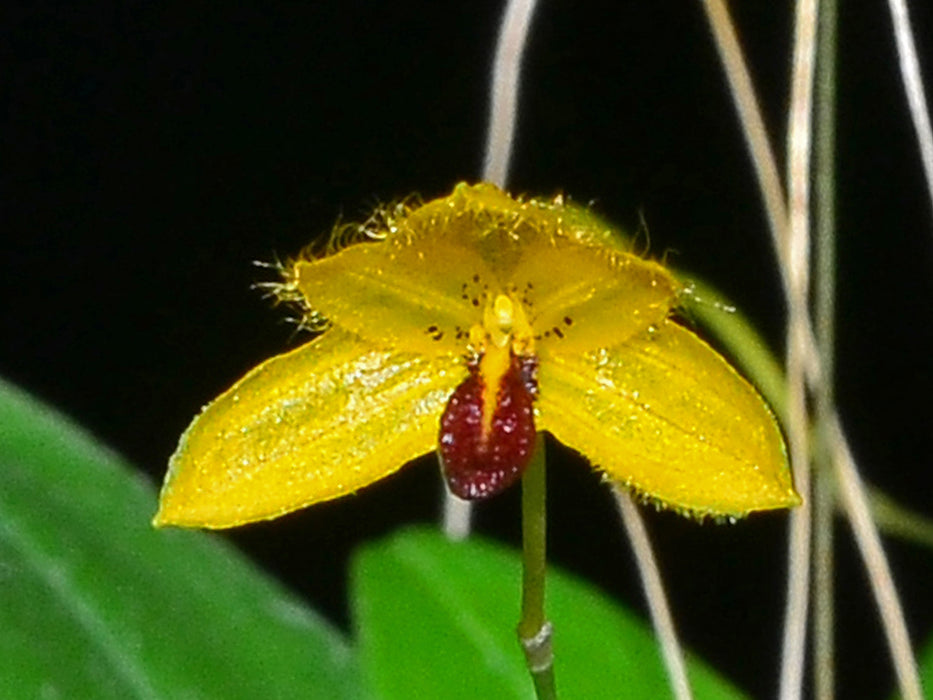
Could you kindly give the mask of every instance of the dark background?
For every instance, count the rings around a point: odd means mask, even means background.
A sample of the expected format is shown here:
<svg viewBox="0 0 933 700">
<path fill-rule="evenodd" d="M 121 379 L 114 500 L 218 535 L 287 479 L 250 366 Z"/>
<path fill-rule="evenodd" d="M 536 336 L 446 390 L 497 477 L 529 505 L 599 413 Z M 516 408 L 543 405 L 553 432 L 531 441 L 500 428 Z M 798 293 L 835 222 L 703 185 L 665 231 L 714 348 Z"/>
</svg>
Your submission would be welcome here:
<svg viewBox="0 0 933 700">
<path fill-rule="evenodd" d="M 362 218 L 375 203 L 417 191 L 428 199 L 480 174 L 486 115 L 486 85 L 500 2 L 417 3 L 237 3 L 236 7 L 190 3 L 16 3 L 4 13 L 0 163 L 3 254 L 0 258 L 0 373 L 68 412 L 159 482 L 178 436 L 199 407 L 259 361 L 302 341 L 250 284 L 267 276 L 250 262 L 293 254 L 341 217 Z M 647 220 L 653 251 L 714 282 L 748 313 L 776 348 L 781 348 L 782 303 L 765 218 L 700 3 L 612 3 L 612 7 L 548 0 L 538 10 L 528 51 L 512 189 L 546 196 L 563 190 L 627 227 Z M 845 423 L 866 477 L 912 508 L 930 514 L 933 281 L 933 218 L 899 81 L 887 7 L 879 0 L 845 8 L 841 26 L 838 395 Z M 684 640 L 758 698 L 775 694 L 783 597 L 785 515 L 762 515 L 732 527 L 704 525 L 653 512 L 647 514 Z M 409 523 L 436 520 L 441 482 L 427 459 L 350 498 L 227 535 L 337 623 L 349 625 L 345 596 L 347 557 L 355 545 Z M 582 461 L 552 443 L 551 560 L 589 578 L 637 609 L 643 605 L 634 565 L 608 494 Z M 838 575 L 839 696 L 880 697 L 893 681 L 863 569 L 842 523 Z M 792 11 L 786 3 L 737 3 L 737 16 L 774 136 L 782 140 Z M 933 625 L 930 553 L 895 541 L 888 548 L 915 639 L 926 639 Z M 478 508 L 479 531 L 512 542 L 518 537 L 518 489 Z M 928 74 L 933 13 L 926 3 L 913 3 L 913 16 Z"/>
</svg>

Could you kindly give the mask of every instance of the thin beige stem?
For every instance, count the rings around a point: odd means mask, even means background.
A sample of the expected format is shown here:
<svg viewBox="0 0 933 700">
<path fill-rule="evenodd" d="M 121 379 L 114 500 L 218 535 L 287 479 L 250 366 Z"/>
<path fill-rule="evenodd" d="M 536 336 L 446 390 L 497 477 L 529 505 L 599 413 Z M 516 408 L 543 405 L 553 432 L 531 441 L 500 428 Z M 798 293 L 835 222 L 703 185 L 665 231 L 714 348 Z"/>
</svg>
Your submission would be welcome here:
<svg viewBox="0 0 933 700">
<path fill-rule="evenodd" d="M 702 0 L 739 117 L 746 143 L 750 153 L 770 225 L 774 247 L 783 269 L 787 251 L 788 215 L 783 187 L 762 114 L 738 37 L 725 0 Z"/>
<path fill-rule="evenodd" d="M 678 640 L 672 617 L 665 593 L 660 572 L 641 516 L 627 491 L 618 486 L 613 486 L 613 492 L 635 555 L 656 635 L 660 645 L 673 695 L 677 700 L 691 700 L 693 696 L 688 681 L 682 648 Z"/>
<path fill-rule="evenodd" d="M 490 79 L 490 112 L 482 179 L 505 188 L 511 159 L 517 119 L 522 58 L 527 41 L 536 0 L 509 0 L 500 24 L 498 41 Z M 472 504 L 457 498 L 445 488 L 443 514 L 443 527 L 446 534 L 451 540 L 462 540 L 469 536 L 471 530 Z"/>
<path fill-rule="evenodd" d="M 796 488 L 804 501 L 790 516 L 788 556 L 787 594 L 782 650 L 779 699 L 788 700 L 801 699 L 805 656 L 806 627 L 808 612 L 810 547 L 812 513 L 810 479 L 807 448 L 805 395 L 799 384 L 788 383 L 788 403 L 789 417 L 787 422 L 788 438 Z M 790 357 L 800 352 L 788 353 L 787 364 L 788 376 L 802 376 L 803 370 L 798 358 Z"/>
<path fill-rule="evenodd" d="M 788 330 L 788 374 L 805 374 L 808 385 L 816 390 L 833 377 L 824 375 L 804 298 L 809 267 L 805 202 L 808 194 L 808 179 L 791 180 L 791 196 L 800 215 L 792 224 L 794 212 L 782 216 L 783 204 L 774 156 L 770 149 L 744 60 L 724 0 L 703 0 L 736 105 L 762 190 L 776 251 L 781 265 L 790 314 L 795 318 Z M 903 693 L 910 700 L 921 697 L 920 686 L 901 608 L 870 512 L 866 493 L 839 427 L 834 449 L 846 459 L 836 459 L 836 477 L 869 573 Z M 810 169 L 802 167 L 803 157 L 809 154 L 809 85 L 813 80 L 803 77 L 812 71 L 812 52 L 800 38 L 813 32 L 815 2 L 798 2 L 797 40 L 795 44 L 795 76 L 790 135 L 790 170 L 805 179 Z M 798 594 L 806 577 L 805 560 L 789 576 L 789 612 L 785 640 L 785 667 L 782 671 L 781 697 L 801 697 L 803 643 L 805 639 L 806 596 Z M 805 498 L 803 510 L 795 515 L 792 527 L 793 550 L 808 546 L 810 517 L 808 511 L 809 474 L 804 454 L 796 485 Z M 804 392 L 797 378 L 790 382 L 789 410 L 798 414 L 798 419 L 787 421 L 789 431 L 805 436 L 806 426 L 791 427 L 805 413 Z M 912 107 L 915 124 L 926 120 L 927 111 L 925 105 L 921 111 Z M 792 458 L 797 469 L 801 463 L 799 440 L 796 450 L 792 439 Z M 922 92 L 908 87 L 909 99 L 915 101 Z M 906 12 L 900 12 L 900 18 L 895 14 L 895 22 L 905 26 Z M 911 71 L 916 77 L 910 79 L 919 86 L 919 69 Z M 915 126 L 920 134 L 929 130 Z M 909 29 L 899 35 L 909 38 Z M 802 160 L 794 164 L 795 156 Z"/>
<path fill-rule="evenodd" d="M 834 532 L 835 490 L 828 445 L 828 426 L 834 407 L 836 260 L 836 175 L 835 156 L 837 19 L 838 11 L 836 0 L 821 0 L 818 33 L 816 102 L 815 106 L 816 138 L 814 158 L 815 180 L 814 190 L 816 246 L 815 285 L 814 296 L 816 330 L 824 378 L 814 389 L 815 401 L 817 447 L 814 451 L 814 536 L 813 567 L 814 583 L 813 648 L 814 692 L 816 700 L 833 700 L 835 692 Z"/>
<path fill-rule="evenodd" d="M 467 538 L 471 532 L 472 520 L 472 504 L 468 501 L 463 500 L 454 495 L 447 489 L 445 483 L 444 494 L 443 526 L 446 536 L 453 541 L 461 541 Z"/>
<path fill-rule="evenodd" d="M 810 480 L 809 419 L 806 401 L 806 346 L 808 328 L 810 249 L 810 163 L 812 133 L 811 126 L 818 4 L 816 0 L 797 0 L 796 11 L 788 137 L 789 232 L 786 263 L 788 317 L 787 322 L 787 355 L 788 407 L 787 434 L 796 487 L 804 503 L 792 513 L 789 535 L 788 587 L 783 638 L 779 696 L 783 700 L 802 698 L 810 581 L 812 506 L 810 502 Z"/>
<path fill-rule="evenodd" d="M 490 85 L 490 110 L 489 127 L 482 179 L 504 187 L 507 181 L 517 119 L 521 64 L 535 6 L 537 0 L 509 0 L 500 27 L 499 37 Z"/>
<path fill-rule="evenodd" d="M 725 0 L 702 0 L 738 115 L 740 124 L 752 161 L 765 207 L 773 244 L 778 260 L 786 295 L 789 283 L 788 276 L 789 236 L 790 226 L 786 201 L 775 156 L 771 146 L 760 107 L 743 52 Z M 805 360 L 808 377 L 818 377 L 820 373 L 817 345 L 811 329 L 808 312 L 805 308 L 802 312 L 807 317 L 806 332 Z"/>
<path fill-rule="evenodd" d="M 930 120 L 929 111 L 924 91 L 922 78 L 907 7 L 905 0 L 887 0 L 892 18 L 902 80 L 912 120 L 918 139 L 923 167 L 926 179 L 931 206 L 933 206 L 933 131 Z"/>
<path fill-rule="evenodd" d="M 789 147 L 789 166 L 792 174 L 803 172 L 804 180 L 790 178 L 795 209 L 789 213 L 759 105 L 728 8 L 724 0 L 702 0 L 724 68 L 762 194 L 788 303 L 788 427 L 797 489 L 803 497 L 803 505 L 791 516 L 787 611 L 784 633 L 781 678 L 781 698 L 799 698 L 802 686 L 809 580 L 810 520 L 807 424 L 804 380 L 806 375 L 817 376 L 819 363 L 807 311 L 808 247 L 807 242 L 809 181 L 808 176 L 810 91 L 806 69 L 812 74 L 813 59 L 806 60 L 806 31 L 815 32 L 815 17 L 809 24 L 799 18 L 807 8 L 803 2 L 798 5 L 795 73 L 800 75 L 793 96 L 796 100 L 797 128 Z"/>
<path fill-rule="evenodd" d="M 813 598 L 814 614 L 813 628 L 814 696 L 816 700 L 832 700 L 835 696 L 835 647 L 834 630 L 835 618 L 834 595 L 834 501 L 834 489 L 832 473 L 825 469 L 826 464 L 820 459 L 814 474 L 814 520 L 813 524 L 814 532 L 813 568 L 814 572 L 814 594 Z"/>
<path fill-rule="evenodd" d="M 883 549 L 877 528 L 872 518 L 865 487 L 860 477 L 837 415 L 834 420 L 830 428 L 834 464 L 840 499 L 847 513 L 858 546 L 869 575 L 870 584 L 878 607 L 902 696 L 907 700 L 922 700 L 923 694 L 915 658 L 913 654 L 903 611 Z"/>
</svg>

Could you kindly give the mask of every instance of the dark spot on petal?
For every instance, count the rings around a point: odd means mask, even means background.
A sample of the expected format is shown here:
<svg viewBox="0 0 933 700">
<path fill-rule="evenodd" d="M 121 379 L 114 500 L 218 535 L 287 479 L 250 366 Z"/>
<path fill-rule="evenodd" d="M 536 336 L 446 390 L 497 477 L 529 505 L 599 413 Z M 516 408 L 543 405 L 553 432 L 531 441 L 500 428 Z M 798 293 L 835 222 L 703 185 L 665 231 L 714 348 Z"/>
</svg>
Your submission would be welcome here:
<svg viewBox="0 0 933 700">
<path fill-rule="evenodd" d="M 569 316 L 565 316 L 563 320 L 563 321 L 567 326 L 571 326 L 573 324 L 573 320 Z"/>
<path fill-rule="evenodd" d="M 563 332 L 559 329 L 561 328 L 555 326 L 553 329 L 554 334 L 559 338 L 563 339 L 565 337 Z"/>
</svg>

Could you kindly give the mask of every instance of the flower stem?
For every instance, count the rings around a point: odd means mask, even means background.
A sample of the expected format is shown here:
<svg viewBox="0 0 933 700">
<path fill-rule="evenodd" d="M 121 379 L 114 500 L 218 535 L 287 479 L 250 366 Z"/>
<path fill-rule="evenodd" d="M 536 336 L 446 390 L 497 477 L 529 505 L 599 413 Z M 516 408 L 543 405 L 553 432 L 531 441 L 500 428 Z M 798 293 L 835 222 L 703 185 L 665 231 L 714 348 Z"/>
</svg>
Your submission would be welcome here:
<svg viewBox="0 0 933 700">
<path fill-rule="evenodd" d="M 542 433 L 538 433 L 533 455 L 522 480 L 523 575 L 521 619 L 518 626 L 518 634 L 534 684 L 537 698 L 541 700 L 551 700 L 557 698 L 553 672 L 552 627 L 545 616 L 546 533 L 546 494 L 545 447 Z"/>
</svg>

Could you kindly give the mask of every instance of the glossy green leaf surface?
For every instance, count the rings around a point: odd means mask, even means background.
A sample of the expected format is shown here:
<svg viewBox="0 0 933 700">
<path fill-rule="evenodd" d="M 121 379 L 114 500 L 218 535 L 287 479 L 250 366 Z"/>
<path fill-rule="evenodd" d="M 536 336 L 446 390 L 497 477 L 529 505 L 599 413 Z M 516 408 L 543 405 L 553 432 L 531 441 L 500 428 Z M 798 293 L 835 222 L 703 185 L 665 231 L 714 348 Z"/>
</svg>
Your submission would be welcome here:
<svg viewBox="0 0 933 700">
<path fill-rule="evenodd" d="M 13 386 L 0 381 L 0 690 L 3 698 L 357 698 L 355 660 L 343 637 L 217 538 L 196 532 L 154 530 L 149 523 L 157 502 L 152 489 L 115 456 L 66 419 Z"/>
<path fill-rule="evenodd" d="M 477 538 L 453 544 L 434 531 L 413 528 L 364 549 L 354 564 L 353 593 L 362 673 L 379 698 L 533 698 L 533 691 L 515 632 L 520 610 L 521 568 L 519 554 Z M 558 693 L 561 698 L 667 698 L 671 695 L 659 651 L 651 631 L 643 621 L 611 602 L 593 587 L 553 570 L 548 575 L 548 616 L 555 626 L 554 649 Z M 688 660 L 690 679 L 697 698 L 733 699 L 745 696 L 697 660 Z"/>
</svg>

